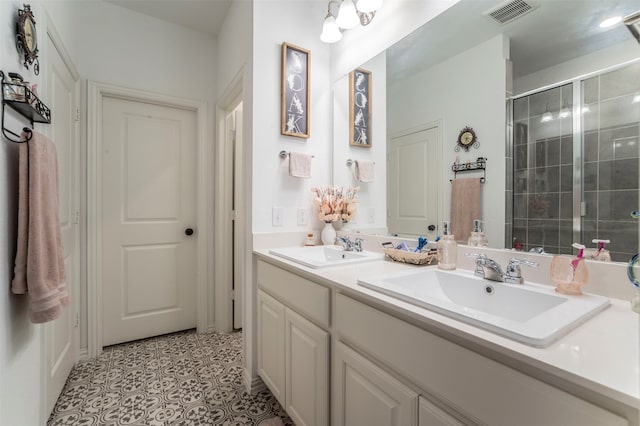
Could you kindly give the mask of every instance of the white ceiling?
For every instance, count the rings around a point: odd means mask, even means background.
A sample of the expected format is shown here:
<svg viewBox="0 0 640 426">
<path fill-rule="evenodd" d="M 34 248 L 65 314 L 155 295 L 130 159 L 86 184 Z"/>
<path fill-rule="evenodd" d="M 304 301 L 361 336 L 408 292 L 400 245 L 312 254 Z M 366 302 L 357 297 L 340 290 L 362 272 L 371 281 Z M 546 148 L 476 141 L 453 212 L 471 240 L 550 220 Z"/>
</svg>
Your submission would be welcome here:
<svg viewBox="0 0 640 426">
<path fill-rule="evenodd" d="M 640 0 L 525 0 L 536 9 L 509 23 L 502 25 L 485 16 L 485 12 L 505 2 L 501 0 L 462 0 L 452 7 L 387 50 L 388 78 L 400 78 L 419 69 L 427 68 L 502 33 L 506 34 L 511 40 L 511 57 L 514 67 L 514 77 L 525 75 L 548 67 L 628 40 L 632 36 L 622 23 L 605 31 L 597 25 L 605 18 L 614 15 L 626 16 L 640 9 Z M 216 36 L 233 0 L 104 0 L 111 3 L 166 21 Z M 319 25 L 324 17 L 318 16 Z M 471 72 L 474 64 L 470 64 Z"/>
<path fill-rule="evenodd" d="M 525 0 L 536 9 L 506 24 L 500 24 L 483 13 L 503 3 L 503 0 L 462 0 L 449 9 L 387 50 L 388 78 L 400 78 L 419 69 L 425 69 L 502 33 L 510 38 L 514 77 L 522 76 L 577 57 L 633 39 L 631 34 L 622 23 L 608 29 L 599 29 L 599 23 L 606 18 L 615 15 L 625 16 L 640 9 L 640 0 Z M 469 64 L 469 70 L 473 73 L 473 64 Z M 640 56 L 640 44 L 637 50 Z"/>
<path fill-rule="evenodd" d="M 104 0 L 110 3 L 159 19 L 179 25 L 214 36 L 217 36 L 232 1 L 233 0 Z"/>
</svg>

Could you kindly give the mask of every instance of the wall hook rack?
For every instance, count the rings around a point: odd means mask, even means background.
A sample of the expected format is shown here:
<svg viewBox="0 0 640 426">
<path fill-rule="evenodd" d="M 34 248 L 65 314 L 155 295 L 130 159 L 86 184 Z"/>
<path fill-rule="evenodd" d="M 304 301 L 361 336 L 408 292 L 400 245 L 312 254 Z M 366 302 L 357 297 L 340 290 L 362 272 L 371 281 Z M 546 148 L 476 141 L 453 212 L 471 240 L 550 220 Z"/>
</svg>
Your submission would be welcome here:
<svg viewBox="0 0 640 426">
<path fill-rule="evenodd" d="M 31 140 L 33 133 L 32 127 L 35 122 L 47 124 L 51 122 L 51 111 L 27 86 L 18 81 L 5 81 L 5 75 L 3 71 L 0 71 L 0 80 L 2 88 L 2 115 L 1 119 L 2 131 L 3 136 L 8 140 L 15 143 L 23 143 Z M 31 127 L 24 127 L 22 132 L 26 133 L 26 139 L 22 139 L 21 135 L 5 127 L 5 106 L 9 106 L 14 110 L 30 121 Z"/>
</svg>

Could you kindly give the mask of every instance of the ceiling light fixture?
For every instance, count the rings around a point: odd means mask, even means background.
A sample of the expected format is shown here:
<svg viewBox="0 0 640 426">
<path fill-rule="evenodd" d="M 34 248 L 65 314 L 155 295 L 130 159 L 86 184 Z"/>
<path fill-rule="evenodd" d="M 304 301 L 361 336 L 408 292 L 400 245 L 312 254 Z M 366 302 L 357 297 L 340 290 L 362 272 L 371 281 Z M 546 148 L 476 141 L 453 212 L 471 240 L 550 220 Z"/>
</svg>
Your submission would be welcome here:
<svg viewBox="0 0 640 426">
<path fill-rule="evenodd" d="M 625 16 L 624 23 L 632 34 L 640 44 L 640 11 L 635 12 L 629 15 Z"/>
<path fill-rule="evenodd" d="M 542 116 L 540 122 L 542 123 L 547 122 L 553 120 L 553 116 L 551 112 L 549 110 L 549 106 L 547 103 L 545 112 Z"/>
<path fill-rule="evenodd" d="M 601 22 L 599 26 L 601 27 L 599 28 L 608 28 L 613 26 L 621 22 L 623 17 L 619 16 L 615 16 L 606 19 Z"/>
<path fill-rule="evenodd" d="M 342 37 L 342 30 L 350 29 L 355 27 L 359 24 L 366 27 L 373 19 L 377 10 L 381 7 L 383 0 L 357 0 L 357 4 L 352 0 L 331 0 L 328 4 L 328 12 L 324 20 L 322 33 L 320 37 L 323 42 L 332 43 L 339 41 Z M 337 14 L 331 13 L 331 4 L 339 5 Z"/>
<path fill-rule="evenodd" d="M 333 43 L 339 41 L 342 37 L 342 33 L 336 22 L 335 17 L 331 13 L 330 8 L 331 4 L 336 2 L 332 1 L 328 5 L 328 12 L 324 20 L 322 32 L 320 38 L 322 42 L 329 43 Z"/>
<path fill-rule="evenodd" d="M 349 29 L 353 28 L 359 24 L 359 18 L 357 13 L 356 8 L 352 0 L 343 0 L 340 5 L 338 15 L 336 19 L 336 22 L 339 27 L 343 29 Z"/>
</svg>

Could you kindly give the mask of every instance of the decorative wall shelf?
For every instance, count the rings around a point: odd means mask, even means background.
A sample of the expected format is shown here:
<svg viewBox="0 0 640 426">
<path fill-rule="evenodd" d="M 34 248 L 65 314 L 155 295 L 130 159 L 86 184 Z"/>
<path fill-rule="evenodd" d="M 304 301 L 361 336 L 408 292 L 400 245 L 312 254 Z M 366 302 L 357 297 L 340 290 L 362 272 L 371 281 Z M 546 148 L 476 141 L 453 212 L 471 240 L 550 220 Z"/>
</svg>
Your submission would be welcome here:
<svg viewBox="0 0 640 426">
<path fill-rule="evenodd" d="M 32 129 L 24 127 L 23 131 L 29 134 L 26 140 L 22 140 L 20 135 L 6 128 L 4 123 L 5 115 L 5 106 L 9 106 L 24 117 L 27 118 L 33 128 L 33 123 L 51 123 L 51 110 L 25 85 L 13 82 L 5 82 L 5 75 L 3 71 L 0 71 L 0 78 L 2 89 L 2 133 L 8 140 L 18 143 L 26 142 L 31 139 Z M 19 139 L 15 140 L 7 135 L 8 133 Z"/>
<path fill-rule="evenodd" d="M 451 168 L 454 173 L 454 180 L 459 172 L 460 173 L 475 171 L 482 171 L 483 175 L 480 179 L 483 184 L 486 180 L 486 165 L 487 157 L 477 157 L 476 161 L 463 163 L 453 163 Z"/>
</svg>

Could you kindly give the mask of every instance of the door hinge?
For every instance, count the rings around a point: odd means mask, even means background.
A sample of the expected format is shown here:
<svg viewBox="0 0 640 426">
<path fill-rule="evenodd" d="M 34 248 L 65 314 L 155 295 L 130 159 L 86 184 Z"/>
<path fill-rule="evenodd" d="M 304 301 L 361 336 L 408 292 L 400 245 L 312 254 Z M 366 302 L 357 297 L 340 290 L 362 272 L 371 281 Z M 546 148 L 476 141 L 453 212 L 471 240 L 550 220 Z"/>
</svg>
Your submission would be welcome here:
<svg viewBox="0 0 640 426">
<path fill-rule="evenodd" d="M 580 204 L 580 216 L 582 217 L 586 216 L 587 212 L 587 206 L 585 201 L 581 201 Z"/>
<path fill-rule="evenodd" d="M 230 214 L 230 219 L 233 221 L 237 220 L 236 219 L 236 211 L 234 210 L 232 210 Z"/>
<path fill-rule="evenodd" d="M 74 220 L 74 224 L 79 224 L 80 220 L 80 214 L 79 210 L 75 210 Z"/>
<path fill-rule="evenodd" d="M 76 328 L 79 327 L 80 315 L 78 311 L 76 314 L 74 327 Z"/>
<path fill-rule="evenodd" d="M 80 108 L 78 107 L 77 106 L 75 113 L 75 121 L 80 121 L 81 114 L 80 112 Z"/>
</svg>

